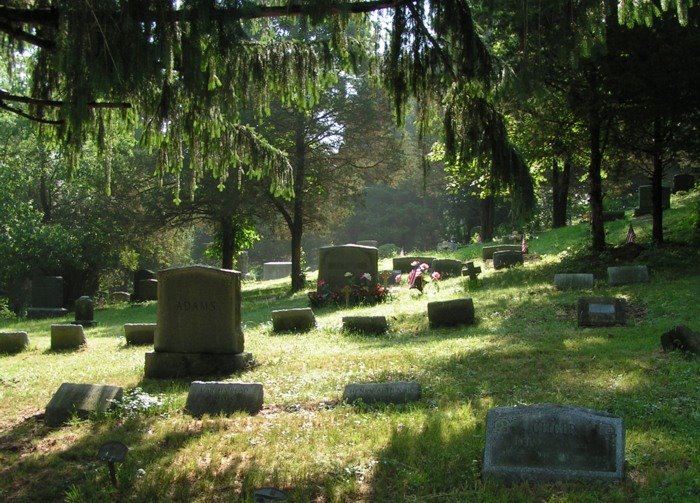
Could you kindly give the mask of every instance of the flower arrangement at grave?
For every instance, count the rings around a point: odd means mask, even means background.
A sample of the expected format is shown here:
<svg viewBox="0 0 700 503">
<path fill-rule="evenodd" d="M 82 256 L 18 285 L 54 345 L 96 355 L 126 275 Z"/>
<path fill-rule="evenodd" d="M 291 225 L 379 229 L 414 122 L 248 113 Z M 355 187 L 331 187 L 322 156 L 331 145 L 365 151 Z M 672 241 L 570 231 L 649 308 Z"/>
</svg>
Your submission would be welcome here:
<svg viewBox="0 0 700 503">
<path fill-rule="evenodd" d="M 320 307 L 328 305 L 370 305 L 383 302 L 387 299 L 389 291 L 387 287 L 373 281 L 371 274 L 367 273 L 356 275 L 348 271 L 345 275 L 345 285 L 341 288 L 336 287 L 334 288 L 324 279 L 319 279 L 317 283 L 317 291 L 308 293 L 311 308 L 312 307 Z"/>
<path fill-rule="evenodd" d="M 432 283 L 434 288 L 439 291 L 439 282 L 441 279 L 441 274 L 437 271 L 430 272 L 430 266 L 426 263 L 422 263 L 415 261 L 410 264 L 413 268 L 408 274 L 407 281 L 409 289 L 415 289 L 422 293 L 424 289 L 428 284 Z M 402 280 L 402 276 L 397 274 L 396 283 L 400 284 Z"/>
</svg>

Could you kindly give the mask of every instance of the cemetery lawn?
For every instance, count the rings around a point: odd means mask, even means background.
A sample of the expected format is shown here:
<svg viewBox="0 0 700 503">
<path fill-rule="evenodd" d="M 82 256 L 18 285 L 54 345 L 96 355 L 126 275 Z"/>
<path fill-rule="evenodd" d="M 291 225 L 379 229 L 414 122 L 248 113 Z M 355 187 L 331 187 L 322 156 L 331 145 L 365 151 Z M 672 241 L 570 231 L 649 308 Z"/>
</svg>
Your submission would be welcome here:
<svg viewBox="0 0 700 503">
<path fill-rule="evenodd" d="M 532 258 L 513 270 L 497 271 L 481 261 L 478 245 L 440 256 L 475 260 L 484 269 L 478 286 L 469 286 L 463 279 L 447 279 L 421 296 L 403 286 L 384 304 L 368 307 L 316 310 L 318 329 L 305 334 L 272 334 L 270 310 L 308 306 L 306 294 L 288 295 L 286 280 L 243 284 L 243 316 L 246 347 L 256 358 L 256 367 L 226 379 L 264 384 L 264 409 L 258 414 L 194 419 L 182 412 L 191 379 L 161 380 L 143 378 L 145 347 L 125 346 L 123 323 L 156 322 L 155 303 L 110 306 L 94 312 L 99 326 L 85 330 L 89 346 L 73 353 L 49 351 L 49 320 L 2 320 L 1 330 L 27 330 L 31 349 L 15 355 L 0 355 L 0 501 L 251 501 L 254 489 L 272 485 L 287 491 L 291 501 L 484 502 L 542 501 L 559 502 L 700 501 L 700 359 L 660 351 L 660 335 L 680 323 L 700 332 L 698 301 L 700 294 L 700 192 L 674 197 L 664 216 L 667 246 L 650 247 L 651 216 L 606 223 L 608 243 L 622 244 L 631 221 L 643 248 L 636 261 L 615 261 L 616 251 L 594 260 L 587 255 L 588 226 L 584 224 L 547 232 L 529 241 Z M 626 429 L 626 481 L 617 484 L 579 482 L 506 487 L 480 481 L 486 412 L 493 407 L 539 403 L 563 404 L 606 411 L 622 418 Z M 118 411 L 56 428 L 46 427 L 41 418 L 46 404 L 62 382 L 119 385 L 130 398 Z M 338 402 L 346 383 L 412 379 L 422 384 L 422 401 L 402 406 L 351 406 Z M 622 296 L 630 306 L 626 327 L 578 328 L 574 306 L 579 296 Z M 475 326 L 430 329 L 425 315 L 427 302 L 472 296 L 477 319 Z M 346 334 L 340 329 L 342 315 L 387 315 L 391 331 L 382 337 Z M 649 264 L 651 283 L 616 287 L 606 286 L 606 266 L 626 263 Z M 106 465 L 95 458 L 99 445 L 115 439 L 130 447 L 125 463 L 117 465 L 118 489 L 112 488 Z M 557 292 L 551 282 L 557 272 L 589 272 L 595 275 L 594 290 Z"/>
</svg>

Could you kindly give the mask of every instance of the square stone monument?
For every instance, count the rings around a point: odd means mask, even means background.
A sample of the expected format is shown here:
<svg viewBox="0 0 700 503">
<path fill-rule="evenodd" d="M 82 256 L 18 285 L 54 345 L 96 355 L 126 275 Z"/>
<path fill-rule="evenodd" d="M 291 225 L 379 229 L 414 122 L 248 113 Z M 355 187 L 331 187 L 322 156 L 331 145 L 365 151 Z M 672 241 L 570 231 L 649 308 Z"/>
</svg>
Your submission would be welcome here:
<svg viewBox="0 0 700 503">
<path fill-rule="evenodd" d="M 624 299 L 618 298 L 587 297 L 577 299 L 577 311 L 578 325 L 582 327 L 606 327 L 618 325 L 625 325 L 626 321 L 626 307 Z"/>
<path fill-rule="evenodd" d="M 142 281 L 152 280 L 156 280 L 156 273 L 150 270 L 146 269 L 141 269 L 134 272 L 133 286 L 134 290 L 132 295 L 131 300 L 135 302 L 140 302 L 145 300 L 141 291 Z"/>
<path fill-rule="evenodd" d="M 639 186 L 638 191 L 638 206 L 634 211 L 634 216 L 639 216 L 649 214 L 652 212 L 652 185 L 645 185 L 643 186 Z M 667 186 L 662 186 L 662 209 L 670 209 L 670 204 L 671 188 Z"/>
<path fill-rule="evenodd" d="M 170 378 L 227 374 L 246 369 L 253 355 L 244 352 L 244 337 L 241 328 L 241 305 L 240 272 L 199 265 L 166 269 L 157 273 L 158 285 L 157 325 L 154 343 L 154 352 L 146 353 L 145 374 L 146 378 Z"/>
<path fill-rule="evenodd" d="M 60 276 L 41 276 L 32 279 L 32 294 L 31 292 L 32 307 L 28 309 L 27 317 L 31 319 L 38 319 L 64 316 L 69 312 L 63 306 L 63 278 Z"/>
<path fill-rule="evenodd" d="M 350 272 L 357 281 L 363 273 L 370 273 L 372 283 L 379 283 L 378 272 L 378 248 L 349 244 L 338 246 L 328 246 L 319 248 L 319 268 L 318 279 L 326 282 L 331 289 L 341 289 L 348 284 L 345 274 Z"/>
</svg>

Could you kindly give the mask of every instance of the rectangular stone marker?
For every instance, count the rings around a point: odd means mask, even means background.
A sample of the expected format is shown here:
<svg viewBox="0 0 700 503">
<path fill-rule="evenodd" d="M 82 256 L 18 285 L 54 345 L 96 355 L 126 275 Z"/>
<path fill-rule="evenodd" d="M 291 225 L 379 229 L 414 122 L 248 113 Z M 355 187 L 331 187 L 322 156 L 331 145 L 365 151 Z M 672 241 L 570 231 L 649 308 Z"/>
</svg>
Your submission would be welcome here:
<svg viewBox="0 0 700 503">
<path fill-rule="evenodd" d="M 650 281 L 648 269 L 646 265 L 638 265 L 636 266 L 628 266 L 608 267 L 607 269 L 609 285 L 614 286 L 641 283 L 646 283 Z"/>
<path fill-rule="evenodd" d="M 695 184 L 695 178 L 693 174 L 676 174 L 673 179 L 673 187 L 672 191 L 674 194 L 678 192 L 692 190 Z"/>
<path fill-rule="evenodd" d="M 60 276 L 40 276 L 32 280 L 31 306 L 28 310 L 27 317 L 31 319 L 36 319 L 65 316 L 68 312 L 63 306 L 63 278 Z"/>
<path fill-rule="evenodd" d="M 357 332 L 369 334 L 385 334 L 388 330 L 388 323 L 385 316 L 344 316 L 342 319 L 342 323 L 343 329 L 353 332 Z"/>
<path fill-rule="evenodd" d="M 135 272 L 133 281 L 134 287 L 134 292 L 131 299 L 132 301 L 139 302 L 144 300 L 141 293 L 140 288 L 141 281 L 146 280 L 156 280 L 156 273 L 151 270 L 144 269 L 140 269 Z"/>
<path fill-rule="evenodd" d="M 346 385 L 343 395 L 343 401 L 351 404 L 361 402 L 368 404 L 379 403 L 383 403 L 402 404 L 417 401 L 421 399 L 422 391 L 419 383 L 410 381 L 406 382 L 401 381 L 399 382 L 369 383 L 357 384 L 350 384 Z"/>
<path fill-rule="evenodd" d="M 554 279 L 554 285 L 558 290 L 571 289 L 592 289 L 594 280 L 593 274 L 577 273 L 572 274 L 555 274 Z"/>
<path fill-rule="evenodd" d="M 156 323 L 126 323 L 124 327 L 126 343 L 130 345 L 154 344 L 155 337 Z"/>
<path fill-rule="evenodd" d="M 379 283 L 378 272 L 378 248 L 349 244 L 338 246 L 328 246 L 319 248 L 319 268 L 318 279 L 326 282 L 331 289 L 341 289 L 349 283 L 345 273 L 351 273 L 354 281 L 359 281 L 360 276 L 366 273 L 371 274 L 371 284 Z"/>
<path fill-rule="evenodd" d="M 434 259 L 431 266 L 431 269 L 440 273 L 443 280 L 444 279 L 461 276 L 462 272 L 463 263 L 461 261 L 452 259 Z"/>
<path fill-rule="evenodd" d="M 240 326 L 241 309 L 240 272 L 197 265 L 163 270 L 158 272 L 158 290 L 157 323 L 154 344 L 154 352 L 146 354 L 146 377 L 158 377 L 163 378 L 230 373 L 245 368 L 251 355 L 244 352 L 244 337 Z"/>
<path fill-rule="evenodd" d="M 429 323 L 431 327 L 452 326 L 463 324 L 473 324 L 475 319 L 475 315 L 473 302 L 471 298 L 464 298 L 445 301 L 429 302 L 427 306 L 428 312 Z"/>
<path fill-rule="evenodd" d="M 18 331 L 16 332 L 0 332 L 0 353 L 17 353 L 26 349 L 29 344 L 29 340 L 27 332 L 23 331 Z"/>
<path fill-rule="evenodd" d="M 316 326 L 316 322 L 314 314 L 311 308 L 294 308 L 296 309 L 272 310 L 273 332 L 280 332 L 291 331 L 302 332 L 307 332 Z"/>
<path fill-rule="evenodd" d="M 287 278 L 291 278 L 292 266 L 291 262 L 267 262 L 263 264 L 263 280 L 273 280 Z"/>
<path fill-rule="evenodd" d="M 493 263 L 494 269 L 498 270 L 515 266 L 524 263 L 524 254 L 519 250 L 501 250 L 493 253 Z"/>
<path fill-rule="evenodd" d="M 60 426 L 69 420 L 74 413 L 84 420 L 91 412 L 104 412 L 114 405 L 114 401 L 121 400 L 124 390 L 120 387 L 104 385 L 86 384 L 63 383 L 53 396 L 46 408 L 44 422 L 51 427 Z"/>
<path fill-rule="evenodd" d="M 417 262 L 420 264 L 425 263 L 429 265 L 427 266 L 431 266 L 436 257 L 414 256 L 405 256 L 403 257 L 396 257 L 392 259 L 393 270 L 398 270 L 404 273 L 409 272 L 417 267 L 412 265 L 413 262 Z"/>
<path fill-rule="evenodd" d="M 139 291 L 140 301 L 153 301 L 158 299 L 158 283 L 156 279 L 147 279 L 139 281 Z"/>
<path fill-rule="evenodd" d="M 619 481 L 624 478 L 625 432 L 622 419 L 603 412 L 580 408 L 551 405 L 535 405 L 526 407 L 500 407 L 489 410 L 486 421 L 486 435 L 482 476 L 486 480 L 495 479 L 507 482 L 546 482 L 562 480 L 588 480 Z"/>
<path fill-rule="evenodd" d="M 634 212 L 634 216 L 639 216 L 652 213 L 652 185 L 645 185 L 643 186 L 639 186 L 638 191 L 638 208 L 635 208 Z M 662 190 L 662 209 L 670 209 L 670 202 L 671 188 L 663 185 Z"/>
<path fill-rule="evenodd" d="M 263 403 L 263 385 L 259 383 L 206 382 L 194 381 L 190 386 L 185 408 L 192 416 L 199 417 L 205 414 L 217 415 L 221 414 L 228 415 L 241 411 L 255 414 L 261 410 Z"/>
<path fill-rule="evenodd" d="M 482 250 L 482 260 L 492 259 L 495 252 L 501 251 L 505 251 L 522 252 L 522 247 L 519 243 L 518 245 L 512 244 L 501 244 L 503 245 L 484 246 Z"/>
<path fill-rule="evenodd" d="M 579 298 L 577 302 L 577 307 L 578 325 L 586 327 L 601 327 L 619 325 L 624 325 L 626 321 L 625 304 L 623 299 L 611 298 Z"/>
</svg>

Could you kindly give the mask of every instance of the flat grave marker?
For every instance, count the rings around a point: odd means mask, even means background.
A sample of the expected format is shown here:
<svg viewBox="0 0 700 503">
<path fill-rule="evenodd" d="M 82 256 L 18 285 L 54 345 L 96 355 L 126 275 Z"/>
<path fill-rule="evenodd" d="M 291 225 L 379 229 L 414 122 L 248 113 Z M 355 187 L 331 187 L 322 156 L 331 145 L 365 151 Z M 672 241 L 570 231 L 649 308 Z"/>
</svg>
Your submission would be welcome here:
<svg viewBox="0 0 700 503">
<path fill-rule="evenodd" d="M 558 290 L 573 289 L 593 289 L 594 278 L 593 274 L 581 273 L 565 273 L 563 274 L 555 274 L 554 279 L 554 285 Z"/>
<path fill-rule="evenodd" d="M 122 400 L 123 388 L 114 386 L 90 384 L 62 383 L 47 405 L 44 420 L 47 425 L 53 427 L 63 425 L 74 414 L 83 419 L 93 412 L 104 412 L 114 405 L 114 401 Z"/>
<path fill-rule="evenodd" d="M 608 283 L 613 286 L 642 283 L 647 283 L 650 281 L 648 269 L 646 265 L 636 265 L 632 266 L 623 266 L 607 267 Z"/>
<path fill-rule="evenodd" d="M 626 308 L 624 299 L 595 297 L 587 297 L 577 299 L 577 309 L 578 325 L 582 327 L 605 327 L 619 325 L 624 325 L 626 322 Z"/>
<path fill-rule="evenodd" d="M 263 385 L 259 383 L 206 382 L 194 381 L 190 386 L 185 407 L 188 413 L 196 417 L 200 417 L 205 414 L 217 415 L 221 414 L 228 415 L 242 411 L 253 415 L 261 410 L 263 403 Z"/>
</svg>

